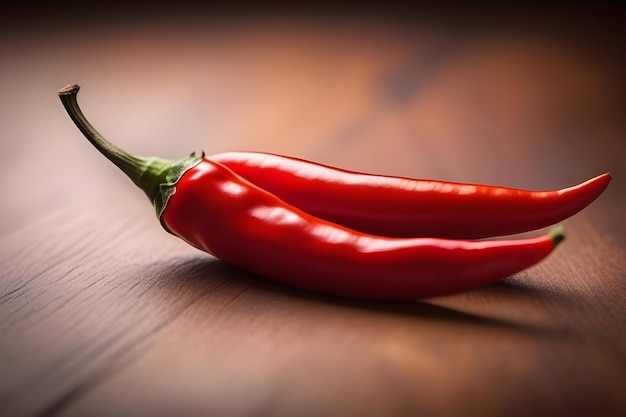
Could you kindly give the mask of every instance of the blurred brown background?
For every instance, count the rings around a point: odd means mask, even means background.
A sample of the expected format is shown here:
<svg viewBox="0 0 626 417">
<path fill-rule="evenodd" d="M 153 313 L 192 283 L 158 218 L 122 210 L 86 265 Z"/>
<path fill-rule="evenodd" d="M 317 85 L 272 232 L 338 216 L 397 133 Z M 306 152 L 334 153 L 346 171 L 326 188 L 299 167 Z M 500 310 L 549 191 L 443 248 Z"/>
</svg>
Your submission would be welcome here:
<svg viewBox="0 0 626 417">
<path fill-rule="evenodd" d="M 4 178 L 0 225 L 0 416 L 199 415 L 508 415 L 623 415 L 626 411 L 623 389 L 626 384 L 626 318 L 625 117 L 624 11 L 617 3 L 570 7 L 411 6 L 353 3 L 288 6 L 283 4 L 107 3 L 86 6 L 70 0 L 43 4 L 8 3 L 0 17 L 0 144 Z M 297 156 L 351 169 L 389 174 L 540 189 L 567 187 L 608 170 L 615 178 L 604 195 L 586 210 L 565 222 L 568 239 L 546 262 L 495 285 L 462 294 L 405 304 L 365 303 L 312 294 L 283 287 L 232 269 L 163 232 L 144 196 L 84 140 L 64 112 L 55 92 L 70 81 L 82 85 L 79 101 L 88 118 L 110 140 L 132 152 L 176 158 L 202 148 L 209 154 L 229 150 L 258 150 Z"/>
</svg>

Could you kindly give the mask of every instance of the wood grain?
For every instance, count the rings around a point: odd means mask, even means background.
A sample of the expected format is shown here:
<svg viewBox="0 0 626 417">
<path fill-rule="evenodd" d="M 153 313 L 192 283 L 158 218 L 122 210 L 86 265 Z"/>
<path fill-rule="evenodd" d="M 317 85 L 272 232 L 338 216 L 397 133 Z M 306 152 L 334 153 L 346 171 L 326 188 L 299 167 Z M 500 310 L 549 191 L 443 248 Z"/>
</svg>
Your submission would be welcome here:
<svg viewBox="0 0 626 417">
<path fill-rule="evenodd" d="M 586 16 L 569 21 L 504 20 L 438 19 L 379 18 L 360 16 L 241 15 L 234 13 L 211 18 L 205 15 L 152 16 L 137 20 L 83 20 L 52 31 L 17 25 L 2 28 L 0 72 L 4 88 L 0 126 L 3 200 L 0 209 L 0 411 L 2 416 L 295 416 L 485 416 L 622 415 L 626 414 L 626 249 L 624 135 L 624 63 L 610 23 L 579 26 Z M 461 294 L 407 303 L 362 302 L 310 293 L 275 284 L 233 268 L 184 244 L 161 229 L 146 198 L 80 136 L 62 109 L 55 92 L 69 81 L 83 86 L 78 98 L 86 114 L 105 136 L 129 151 L 175 158 L 201 148 L 209 153 L 237 149 L 279 152 L 348 168 L 382 173 L 543 189 L 566 187 L 608 170 L 615 178 L 603 197 L 565 223 L 567 240 L 547 261 L 494 285 Z"/>
</svg>

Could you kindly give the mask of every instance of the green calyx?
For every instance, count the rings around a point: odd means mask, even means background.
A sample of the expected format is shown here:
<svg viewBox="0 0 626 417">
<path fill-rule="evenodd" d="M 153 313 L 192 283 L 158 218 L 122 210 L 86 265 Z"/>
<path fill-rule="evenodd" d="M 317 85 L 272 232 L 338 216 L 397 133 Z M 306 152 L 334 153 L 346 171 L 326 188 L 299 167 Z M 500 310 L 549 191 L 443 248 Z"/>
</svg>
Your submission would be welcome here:
<svg viewBox="0 0 626 417">
<path fill-rule="evenodd" d="M 164 210 L 170 197 L 176 193 L 176 185 L 183 175 L 190 169 L 197 165 L 204 158 L 204 152 L 202 152 L 201 156 L 197 157 L 194 152 L 188 157 L 177 161 L 170 166 L 164 181 L 160 182 L 158 186 L 158 191 L 152 201 L 156 210 L 156 213 L 164 228 L 169 231 L 168 227 L 163 223 L 162 216 Z"/>
<path fill-rule="evenodd" d="M 205 155 L 197 156 L 193 153 L 188 157 L 178 160 L 168 160 L 155 157 L 143 157 L 129 153 L 117 147 L 104 138 L 90 123 L 83 114 L 77 102 L 76 96 L 81 87 L 75 84 L 68 84 L 58 92 L 61 101 L 73 122 L 96 149 L 125 173 L 138 187 L 142 189 L 156 208 L 157 215 L 160 219 L 169 197 L 175 193 L 175 186 L 184 173 L 199 163 Z"/>
</svg>

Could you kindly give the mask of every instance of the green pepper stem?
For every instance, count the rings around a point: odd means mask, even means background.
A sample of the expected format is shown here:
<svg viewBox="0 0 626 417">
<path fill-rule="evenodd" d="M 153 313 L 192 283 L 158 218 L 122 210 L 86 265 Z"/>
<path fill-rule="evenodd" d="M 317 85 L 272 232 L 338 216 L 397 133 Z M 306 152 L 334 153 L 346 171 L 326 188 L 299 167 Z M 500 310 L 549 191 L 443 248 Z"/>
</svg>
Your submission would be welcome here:
<svg viewBox="0 0 626 417">
<path fill-rule="evenodd" d="M 69 84 L 58 91 L 59 97 L 67 112 L 77 127 L 96 149 L 120 169 L 140 188 L 145 192 L 149 199 L 153 202 L 159 191 L 159 185 L 165 182 L 168 173 L 176 162 L 155 157 L 142 157 L 127 152 L 114 145 L 107 140 L 91 125 L 82 112 L 77 102 L 77 94 L 80 88 L 77 84 Z"/>
</svg>

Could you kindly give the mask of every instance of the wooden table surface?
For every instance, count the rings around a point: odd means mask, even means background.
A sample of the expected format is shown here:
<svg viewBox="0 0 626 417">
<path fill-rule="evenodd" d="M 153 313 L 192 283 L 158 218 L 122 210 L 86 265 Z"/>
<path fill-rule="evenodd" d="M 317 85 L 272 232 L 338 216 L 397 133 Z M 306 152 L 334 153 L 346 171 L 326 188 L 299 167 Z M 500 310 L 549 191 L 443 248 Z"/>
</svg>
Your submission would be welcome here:
<svg viewBox="0 0 626 417">
<path fill-rule="evenodd" d="M 626 199 L 624 43 L 609 12 L 601 20 L 583 12 L 561 19 L 514 15 L 478 20 L 465 15 L 377 16 L 370 14 L 212 14 L 202 10 L 187 14 L 79 16 L 70 11 L 14 21 L 1 29 L 0 161 L 3 174 L 0 219 L 0 416 L 519 416 L 626 415 Z M 69 81 L 82 85 L 78 100 L 95 126 L 112 141 L 131 152 L 177 158 L 193 151 L 259 150 L 296 156 L 346 168 L 380 173 L 538 189 L 564 188 L 609 170 L 615 178 L 605 193 L 588 208 L 564 222 L 568 239 L 543 263 L 499 282 L 470 292 L 408 303 L 385 303 L 354 301 L 291 289 L 235 269 L 163 232 L 143 194 L 87 143 L 66 115 L 55 92 Z"/>
</svg>

